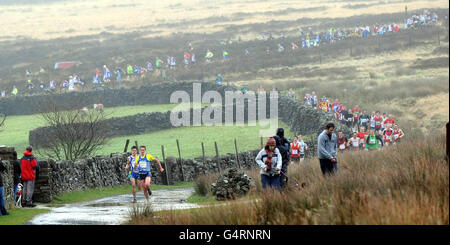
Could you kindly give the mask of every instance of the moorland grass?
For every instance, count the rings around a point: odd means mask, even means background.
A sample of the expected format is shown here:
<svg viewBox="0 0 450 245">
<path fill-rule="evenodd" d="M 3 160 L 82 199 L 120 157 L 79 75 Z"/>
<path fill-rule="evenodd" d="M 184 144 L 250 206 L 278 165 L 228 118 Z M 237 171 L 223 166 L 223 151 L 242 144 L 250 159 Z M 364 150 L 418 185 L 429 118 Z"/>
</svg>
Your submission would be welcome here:
<svg viewBox="0 0 450 245">
<path fill-rule="evenodd" d="M 261 190 L 259 184 L 250 192 L 256 196 L 249 202 L 231 202 L 226 205 L 205 207 L 200 209 L 174 212 L 168 211 L 158 214 L 158 218 L 134 216 L 130 220 L 129 224 L 172 224 L 195 225 L 203 224 L 220 225 L 263 225 L 324 224 L 346 225 L 353 224 L 380 225 L 449 225 L 449 187 L 448 163 L 445 154 L 445 136 L 437 135 L 426 139 L 403 143 L 378 151 L 346 152 L 338 157 L 338 173 L 333 176 L 324 178 L 321 173 L 317 159 L 308 159 L 300 166 L 292 165 L 289 170 L 290 177 L 299 181 L 307 183 L 307 187 L 301 191 L 292 186 L 286 191 L 282 193 Z M 245 172 L 257 182 L 260 182 L 259 171 L 255 169 Z"/>
</svg>

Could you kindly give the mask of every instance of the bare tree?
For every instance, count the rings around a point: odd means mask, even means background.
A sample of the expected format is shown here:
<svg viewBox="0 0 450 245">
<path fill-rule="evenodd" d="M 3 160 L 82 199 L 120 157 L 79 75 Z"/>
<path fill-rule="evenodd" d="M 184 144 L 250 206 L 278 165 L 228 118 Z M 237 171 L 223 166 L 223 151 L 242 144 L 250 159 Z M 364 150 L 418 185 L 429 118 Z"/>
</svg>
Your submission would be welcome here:
<svg viewBox="0 0 450 245">
<path fill-rule="evenodd" d="M 34 146 L 39 154 L 51 158 L 71 160 L 89 156 L 99 150 L 108 142 L 109 138 L 108 134 L 109 130 L 107 121 L 105 120 L 107 115 L 102 111 L 91 109 L 87 111 L 79 108 L 81 104 L 73 101 L 68 105 L 62 106 L 57 104 L 55 100 L 49 99 L 45 105 L 40 105 L 40 108 L 44 113 L 39 114 L 45 122 L 47 126 L 45 132 L 45 140 L 41 140 L 39 144 Z"/>
</svg>

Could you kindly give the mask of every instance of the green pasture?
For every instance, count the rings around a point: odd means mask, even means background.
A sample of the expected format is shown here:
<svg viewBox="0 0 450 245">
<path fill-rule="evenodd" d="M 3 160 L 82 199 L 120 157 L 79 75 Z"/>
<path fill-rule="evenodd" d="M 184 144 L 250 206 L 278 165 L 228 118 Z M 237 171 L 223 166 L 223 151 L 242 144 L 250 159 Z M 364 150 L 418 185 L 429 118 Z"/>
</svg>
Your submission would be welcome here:
<svg viewBox="0 0 450 245">
<path fill-rule="evenodd" d="M 178 151 L 176 141 L 178 138 L 180 146 L 182 158 L 190 158 L 202 156 L 202 148 L 201 143 L 204 142 L 205 152 L 205 156 L 215 156 L 215 151 L 214 142 L 217 142 L 219 154 L 235 153 L 235 148 L 234 139 L 236 139 L 238 151 L 251 150 L 256 149 L 260 147 L 260 130 L 269 128 L 261 126 L 256 121 L 256 126 L 248 126 L 250 125 L 239 126 L 235 125 L 231 126 L 215 126 L 211 127 L 205 126 L 199 126 L 183 127 L 159 131 L 151 133 L 112 138 L 111 141 L 97 154 L 103 155 L 115 152 L 123 152 L 126 140 L 130 138 L 130 143 L 129 150 L 136 140 L 139 145 L 147 145 L 147 151 L 161 159 L 162 159 L 161 145 L 164 145 L 165 156 L 171 156 L 178 157 Z M 279 120 L 278 127 L 284 127 L 286 137 L 292 137 L 293 134 L 290 129 L 286 124 Z M 263 138 L 264 144 L 267 139 Z M 275 135 L 275 129 L 274 131 L 272 135 Z"/>
<path fill-rule="evenodd" d="M 4 127 L 0 129 L 0 145 L 12 146 L 19 150 L 24 149 L 28 144 L 29 135 L 29 131 L 39 127 L 45 126 L 45 123 L 38 113 L 33 115 L 11 116 L 7 117 Z M 127 106 L 119 107 L 105 108 L 105 113 L 107 116 L 107 118 L 116 117 L 120 117 L 138 114 L 140 113 L 159 112 L 164 112 L 169 111 L 179 105 L 177 104 L 160 104 L 158 105 L 145 105 Z"/>
</svg>

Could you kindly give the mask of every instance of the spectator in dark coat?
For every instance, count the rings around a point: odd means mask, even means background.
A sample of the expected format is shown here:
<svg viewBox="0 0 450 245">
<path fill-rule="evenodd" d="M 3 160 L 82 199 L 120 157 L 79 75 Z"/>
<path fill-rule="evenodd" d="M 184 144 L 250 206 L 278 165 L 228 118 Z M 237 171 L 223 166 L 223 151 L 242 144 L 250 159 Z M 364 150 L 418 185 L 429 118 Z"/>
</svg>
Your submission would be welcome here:
<svg viewBox="0 0 450 245">
<path fill-rule="evenodd" d="M 21 169 L 20 162 L 21 161 L 17 160 L 17 153 L 15 150 L 13 153 L 14 160 L 13 162 L 14 174 L 13 178 L 14 188 L 14 201 L 18 200 L 17 199 L 17 194 L 18 184 L 21 183 Z"/>
<path fill-rule="evenodd" d="M 7 169 L 6 168 L 0 160 L 0 216 L 5 215 L 9 215 L 9 214 L 6 209 L 5 205 L 4 194 L 4 188 L 3 184 L 2 173 L 6 172 Z"/>
</svg>

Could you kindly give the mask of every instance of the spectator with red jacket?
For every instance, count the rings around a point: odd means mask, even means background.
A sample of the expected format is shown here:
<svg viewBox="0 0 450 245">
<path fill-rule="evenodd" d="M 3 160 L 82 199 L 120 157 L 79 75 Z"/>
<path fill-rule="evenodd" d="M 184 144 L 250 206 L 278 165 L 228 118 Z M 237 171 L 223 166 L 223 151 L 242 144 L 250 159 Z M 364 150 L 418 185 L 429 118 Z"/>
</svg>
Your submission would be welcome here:
<svg viewBox="0 0 450 245">
<path fill-rule="evenodd" d="M 23 207 L 35 207 L 35 206 L 32 202 L 32 198 L 34 190 L 34 186 L 36 178 L 36 173 L 37 163 L 36 159 L 33 155 L 31 146 L 27 146 L 26 151 L 25 150 L 24 155 L 21 159 L 21 170 L 23 185 Z"/>
</svg>

